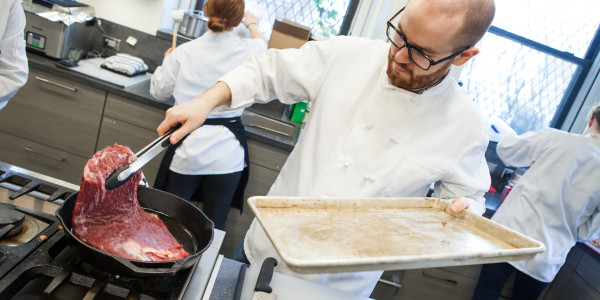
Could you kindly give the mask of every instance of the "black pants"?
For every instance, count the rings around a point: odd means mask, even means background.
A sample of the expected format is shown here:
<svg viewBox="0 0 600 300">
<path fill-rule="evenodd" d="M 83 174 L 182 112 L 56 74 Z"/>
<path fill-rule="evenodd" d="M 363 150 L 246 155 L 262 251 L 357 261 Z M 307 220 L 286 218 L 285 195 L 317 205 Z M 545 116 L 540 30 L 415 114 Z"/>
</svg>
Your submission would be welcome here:
<svg viewBox="0 0 600 300">
<path fill-rule="evenodd" d="M 486 300 L 499 299 L 502 289 L 510 276 L 515 272 L 515 280 L 510 300 L 536 300 L 549 283 L 539 281 L 518 270 L 508 263 L 496 263 L 494 264 L 487 264 L 483 265 L 472 300 Z"/>
<path fill-rule="evenodd" d="M 203 211 L 209 219 L 213 221 L 216 229 L 224 230 L 226 220 L 233 197 L 241 177 L 242 171 L 228 174 L 210 175 L 184 175 L 169 170 L 165 185 L 165 191 L 171 193 L 189 201 L 191 200 L 195 201 L 204 202 Z"/>
</svg>

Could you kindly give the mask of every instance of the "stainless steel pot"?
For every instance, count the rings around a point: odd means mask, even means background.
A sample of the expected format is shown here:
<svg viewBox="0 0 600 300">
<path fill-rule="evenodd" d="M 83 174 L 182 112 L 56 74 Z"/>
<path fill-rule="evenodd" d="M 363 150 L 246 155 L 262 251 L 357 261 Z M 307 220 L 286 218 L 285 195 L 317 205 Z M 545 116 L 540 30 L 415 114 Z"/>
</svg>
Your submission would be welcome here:
<svg viewBox="0 0 600 300">
<path fill-rule="evenodd" d="M 196 38 L 202 35 L 207 29 L 208 17 L 205 16 L 203 11 L 193 10 L 195 11 L 188 11 L 184 13 L 183 19 L 181 23 L 179 28 L 178 33 L 184 36 L 192 38 Z"/>
</svg>

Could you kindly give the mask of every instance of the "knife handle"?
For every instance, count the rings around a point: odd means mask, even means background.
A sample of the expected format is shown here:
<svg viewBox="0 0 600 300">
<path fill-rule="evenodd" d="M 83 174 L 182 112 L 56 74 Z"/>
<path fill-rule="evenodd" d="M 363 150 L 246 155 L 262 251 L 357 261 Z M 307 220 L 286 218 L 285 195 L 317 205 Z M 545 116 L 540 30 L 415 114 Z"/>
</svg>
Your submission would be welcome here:
<svg viewBox="0 0 600 300">
<path fill-rule="evenodd" d="M 248 268 L 248 264 L 242 264 L 240 268 L 237 281 L 234 295 L 233 300 L 237 300 L 241 299 L 241 295 L 245 278 L 246 270 Z"/>
<path fill-rule="evenodd" d="M 271 293 L 272 291 L 270 284 L 273 274 L 274 267 L 277 265 L 277 260 L 272 257 L 268 257 L 263 261 L 258 277 L 254 291 L 258 291 L 267 293 Z"/>
</svg>

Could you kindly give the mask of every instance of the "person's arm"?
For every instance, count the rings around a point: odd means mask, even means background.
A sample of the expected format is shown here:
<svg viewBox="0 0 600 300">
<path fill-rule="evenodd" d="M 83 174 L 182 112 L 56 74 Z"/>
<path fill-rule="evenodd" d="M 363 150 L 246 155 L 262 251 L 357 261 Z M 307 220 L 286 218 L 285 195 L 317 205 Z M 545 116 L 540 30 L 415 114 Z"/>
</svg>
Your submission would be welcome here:
<svg viewBox="0 0 600 300">
<path fill-rule="evenodd" d="M 262 55 L 254 56 L 222 77 L 215 85 L 197 97 L 190 101 L 167 110 L 166 117 L 157 129 L 159 136 L 179 123 L 183 126 L 172 134 L 170 140 L 173 144 L 203 124 L 212 109 L 224 105 L 234 109 L 245 107 L 257 102 L 268 102 L 275 96 L 283 103 L 289 104 L 314 99 L 327 73 L 329 61 L 327 53 L 335 57 L 334 47 L 338 47 L 327 42 L 317 42 L 310 45 L 306 44 L 302 49 L 272 50 L 266 52 Z M 303 62 L 300 66 L 299 61 Z"/>
<path fill-rule="evenodd" d="M 259 23 L 258 17 L 254 15 L 247 11 L 246 11 L 244 16 L 243 23 L 248 29 L 252 38 L 255 39 L 262 39 L 266 44 L 266 39 L 262 32 L 259 30 L 258 25 L 258 21 Z"/>
<path fill-rule="evenodd" d="M 28 74 L 28 65 L 25 50 L 25 41 L 23 37 L 23 32 L 25 24 L 25 15 L 20 1 L 7 1 L 0 5 L 0 22 L 6 21 L 0 25 L 0 110 L 4 107 L 10 98 L 26 83 Z"/>
<path fill-rule="evenodd" d="M 157 68 L 153 74 L 151 79 L 150 90 L 150 94 L 154 97 L 159 100 L 165 100 L 172 95 L 175 87 L 179 70 L 179 63 L 175 57 L 175 55 L 171 53 L 173 49 L 169 48 L 165 53 L 163 64 Z"/>
<path fill-rule="evenodd" d="M 500 159 L 507 165 L 518 167 L 526 167 L 531 166 L 534 161 L 535 154 L 543 143 L 542 141 L 549 130 L 544 129 L 539 132 L 528 132 L 521 135 L 504 137 L 498 144 L 496 151 Z"/>
<path fill-rule="evenodd" d="M 170 138 L 171 144 L 175 144 L 184 137 L 203 124 L 211 111 L 216 107 L 223 105 L 230 105 L 231 101 L 231 92 L 228 86 L 224 83 L 220 81 L 214 85 L 199 96 L 188 102 L 173 107 L 167 110 L 165 120 L 158 126 L 157 131 L 160 136 L 170 129 L 178 124 L 183 126 L 173 133 Z"/>
<path fill-rule="evenodd" d="M 583 241 L 587 241 L 594 240 L 600 238 L 600 208 L 597 207 L 587 221 L 579 226 L 577 230 L 577 236 L 578 240 Z"/>
<path fill-rule="evenodd" d="M 260 55 L 252 56 L 243 64 L 219 79 L 229 86 L 232 96 L 232 108 L 236 109 L 249 106 L 255 103 L 265 103 L 273 99 L 277 99 L 284 104 L 293 104 L 298 102 L 315 100 L 334 60 L 339 56 L 338 51 L 344 47 L 344 37 L 337 37 L 326 41 L 308 42 L 299 49 L 271 49 Z"/>
</svg>

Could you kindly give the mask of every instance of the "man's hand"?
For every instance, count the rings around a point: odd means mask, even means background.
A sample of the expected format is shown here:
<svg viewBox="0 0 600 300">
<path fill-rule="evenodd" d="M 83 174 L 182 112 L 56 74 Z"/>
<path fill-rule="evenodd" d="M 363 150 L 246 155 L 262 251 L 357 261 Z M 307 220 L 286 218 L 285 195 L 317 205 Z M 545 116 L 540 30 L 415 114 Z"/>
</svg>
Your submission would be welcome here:
<svg viewBox="0 0 600 300">
<path fill-rule="evenodd" d="M 170 129 L 178 124 L 183 126 L 171 134 L 170 143 L 175 144 L 188 134 L 195 130 L 203 124 L 213 108 L 231 103 L 231 92 L 228 86 L 222 82 L 217 82 L 215 85 L 197 97 L 190 101 L 173 107 L 167 110 L 165 120 L 158 126 L 157 131 L 160 136 Z"/>
<path fill-rule="evenodd" d="M 449 209 L 451 213 L 458 213 L 464 210 L 469 208 L 469 204 L 467 199 L 463 197 L 458 197 L 460 198 L 455 198 L 452 202 L 452 203 Z"/>
</svg>

